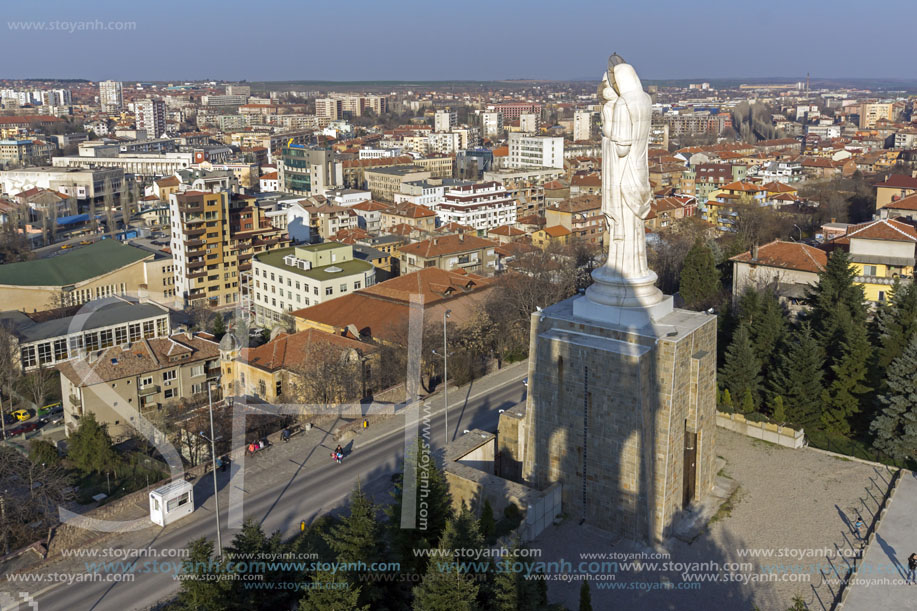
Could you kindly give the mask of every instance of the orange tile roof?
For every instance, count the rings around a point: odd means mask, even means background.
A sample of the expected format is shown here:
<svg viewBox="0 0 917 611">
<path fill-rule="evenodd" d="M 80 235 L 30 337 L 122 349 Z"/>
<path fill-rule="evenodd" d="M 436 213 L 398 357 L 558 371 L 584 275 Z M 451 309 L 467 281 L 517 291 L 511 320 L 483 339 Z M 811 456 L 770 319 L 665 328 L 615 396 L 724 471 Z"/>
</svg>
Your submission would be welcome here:
<svg viewBox="0 0 917 611">
<path fill-rule="evenodd" d="M 392 207 L 392 205 L 374 200 L 366 200 L 350 207 L 350 208 L 368 212 L 375 211 L 386 210 Z"/>
<path fill-rule="evenodd" d="M 525 232 L 511 225 L 505 225 L 494 228 L 487 230 L 488 235 L 495 235 L 512 237 L 525 235 Z"/>
<path fill-rule="evenodd" d="M 917 179 L 906 175 L 892 174 L 883 182 L 875 184 L 874 186 L 879 187 L 910 189 L 917 189 Z"/>
<path fill-rule="evenodd" d="M 917 194 L 913 194 L 891 202 L 884 207 L 889 208 L 903 210 L 917 210 Z"/>
<path fill-rule="evenodd" d="M 556 225 L 554 226 L 546 227 L 542 230 L 548 235 L 555 238 L 571 234 L 571 231 L 565 227 L 560 225 Z"/>
<path fill-rule="evenodd" d="M 267 371 L 275 371 L 279 369 L 294 369 L 302 364 L 304 359 L 309 357 L 309 349 L 314 346 L 319 346 L 322 350 L 335 349 L 340 351 L 355 350 L 362 353 L 373 352 L 377 350 L 375 346 L 339 335 L 326 332 L 313 328 L 291 334 L 282 333 L 266 344 L 253 348 L 242 348 L 239 357 L 240 361 Z"/>
<path fill-rule="evenodd" d="M 407 218 L 415 219 L 426 218 L 435 216 L 435 212 L 425 206 L 408 202 L 402 202 L 385 211 L 385 213 Z"/>
<path fill-rule="evenodd" d="M 776 240 L 758 248 L 757 259 L 752 259 L 751 251 L 747 251 L 731 258 L 731 261 L 742 262 L 794 270 L 816 273 L 825 271 L 827 263 L 827 253 L 820 249 L 801 243 Z"/>
<path fill-rule="evenodd" d="M 917 228 L 907 223 L 891 219 L 883 219 L 849 226 L 846 234 L 831 241 L 832 244 L 848 244 L 851 238 L 879 240 L 917 242 Z"/>
<path fill-rule="evenodd" d="M 451 234 L 429 239 L 403 246 L 400 250 L 402 254 L 409 254 L 424 258 L 437 257 L 457 253 L 496 247 L 497 243 L 477 236 L 461 234 Z"/>
<path fill-rule="evenodd" d="M 760 186 L 769 193 L 793 193 L 798 190 L 784 183 L 774 181 Z"/>
</svg>

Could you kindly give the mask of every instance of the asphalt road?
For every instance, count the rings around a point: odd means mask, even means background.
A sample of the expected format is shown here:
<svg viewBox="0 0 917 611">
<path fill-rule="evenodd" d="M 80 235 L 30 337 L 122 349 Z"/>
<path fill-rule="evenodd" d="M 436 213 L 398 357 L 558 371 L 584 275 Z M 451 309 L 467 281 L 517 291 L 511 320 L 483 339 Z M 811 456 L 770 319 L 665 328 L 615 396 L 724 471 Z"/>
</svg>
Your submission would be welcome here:
<svg viewBox="0 0 917 611">
<path fill-rule="evenodd" d="M 277 469 L 289 475 L 262 490 L 245 494 L 244 517 L 260 520 L 266 533 L 278 530 L 288 536 L 297 532 L 301 520 L 311 521 L 317 516 L 343 506 L 358 477 L 365 490 L 378 499 L 383 497 L 391 487 L 391 476 L 399 467 L 404 448 L 403 418 L 399 418 L 396 426 L 393 421 L 385 432 L 365 433 L 355 440 L 353 450 L 341 465 L 332 464 L 324 447 L 313 448 L 311 452 L 323 460 L 279 465 Z M 176 592 L 179 586 L 171 574 L 135 571 L 134 583 L 85 582 L 59 586 L 45 592 L 36 598 L 41 611 L 102 610 L 122 611 L 148 607 Z M 523 365 L 476 382 L 472 387 L 450 392 L 449 420 L 450 436 L 459 437 L 464 430 L 475 428 L 496 432 L 500 409 L 507 409 L 524 400 L 524 388 L 521 380 L 527 373 Z M 138 547 L 148 546 L 155 549 L 184 549 L 190 540 L 203 536 L 214 539 L 216 531 L 213 514 L 212 480 L 209 474 L 195 482 L 195 500 L 206 498 L 193 514 L 158 532 Z M 427 401 L 432 410 L 431 424 L 434 449 L 440 447 L 446 436 L 441 395 L 435 395 Z M 227 531 L 228 474 L 221 474 L 220 504 L 223 528 L 223 544 L 227 545 L 236 531 Z M 245 487 L 249 488 L 254 478 L 247 476 Z"/>
</svg>

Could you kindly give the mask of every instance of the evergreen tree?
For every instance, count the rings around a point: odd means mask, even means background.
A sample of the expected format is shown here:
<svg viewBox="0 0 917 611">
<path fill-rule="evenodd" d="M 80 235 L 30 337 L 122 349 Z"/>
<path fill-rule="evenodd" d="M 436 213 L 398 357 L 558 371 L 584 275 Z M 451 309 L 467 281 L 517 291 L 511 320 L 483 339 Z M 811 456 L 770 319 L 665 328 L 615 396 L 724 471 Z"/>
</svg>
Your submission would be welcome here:
<svg viewBox="0 0 917 611">
<path fill-rule="evenodd" d="M 299 611 L 369 611 L 369 605 L 359 606 L 361 587 L 353 587 L 351 583 L 345 582 L 341 573 L 319 572 L 316 573 L 306 594 L 301 600 L 299 606 Z M 261 606 L 256 608 L 269 608 Z M 347 587 L 342 586 L 346 583 Z"/>
<path fill-rule="evenodd" d="M 721 291 L 719 271 L 716 267 L 713 251 L 699 237 L 685 256 L 680 276 L 679 292 L 688 308 L 695 309 L 703 309 L 716 304 Z"/>
<path fill-rule="evenodd" d="M 94 412 L 88 412 L 80 420 L 78 428 L 71 436 L 69 441 L 68 456 L 73 465 L 85 473 L 102 472 L 109 470 L 116 471 L 122 460 L 112 446 L 112 440 L 107 430 L 107 425 L 97 422 Z"/>
<path fill-rule="evenodd" d="M 752 395 L 750 388 L 746 387 L 743 394 L 742 398 L 741 407 L 741 412 L 746 415 L 751 413 L 755 411 L 755 401 Z"/>
<path fill-rule="evenodd" d="M 218 342 L 226 332 L 225 320 L 222 315 L 219 313 L 214 317 L 211 332 L 215 337 Z"/>
<path fill-rule="evenodd" d="M 823 410 L 822 421 L 827 429 L 845 435 L 850 432 L 852 419 L 860 411 L 863 396 L 871 390 L 866 384 L 869 371 L 868 366 L 872 353 L 865 327 L 862 323 L 854 323 L 842 310 L 838 325 L 838 336 L 844 338 L 840 345 L 840 353 L 831 368 L 834 379 L 822 393 Z"/>
<path fill-rule="evenodd" d="M 222 572 L 222 567 L 213 556 L 214 547 L 213 543 L 203 537 L 190 542 L 188 549 L 189 553 L 186 559 L 182 561 L 182 573 L 186 575 L 192 575 L 196 577 L 182 579 L 177 601 L 179 608 L 188 611 L 221 611 L 229 607 L 230 599 L 228 594 L 229 582 L 225 580 L 219 580 L 215 577 Z"/>
<path fill-rule="evenodd" d="M 776 422 L 781 424 L 786 421 L 786 413 L 784 401 L 782 395 L 776 395 L 772 402 L 772 406 L 771 419 Z"/>
<path fill-rule="evenodd" d="M 341 518 L 339 523 L 331 528 L 324 536 L 328 545 L 335 554 L 338 563 L 354 564 L 362 562 L 369 565 L 382 559 L 382 528 L 376 519 L 377 508 L 362 490 L 358 481 L 350 497 L 349 514 Z M 361 600 L 371 603 L 381 597 L 381 590 L 377 587 L 369 585 L 362 591 Z M 344 574 L 352 584 L 357 581 L 359 570 L 346 570 Z"/>
<path fill-rule="evenodd" d="M 477 601 L 479 588 L 472 577 L 462 572 L 459 565 L 459 560 L 453 553 L 447 553 L 430 562 L 421 584 L 413 589 L 414 596 L 413 607 L 414 611 L 476 611 L 478 607 Z"/>
<path fill-rule="evenodd" d="M 421 494 L 426 505 L 426 518 L 421 518 L 418 506 L 410 507 L 403 506 L 405 481 L 396 483 L 392 495 L 395 501 L 384 509 L 388 519 L 388 532 L 394 554 L 401 563 L 401 571 L 422 574 L 426 572 L 428 557 L 414 553 L 416 549 L 428 549 L 434 547 L 442 535 L 446 524 L 453 514 L 452 500 L 448 484 L 442 471 L 436 464 L 430 446 L 419 436 L 416 443 L 405 458 L 406 463 L 416 465 L 416 470 L 413 485 L 418 501 Z M 402 528 L 402 517 L 413 518 L 414 528 Z"/>
<path fill-rule="evenodd" d="M 820 273 L 817 285 L 807 290 L 806 299 L 810 306 L 807 319 L 811 320 L 812 329 L 826 357 L 826 365 L 831 372 L 841 353 L 841 344 L 846 341 L 844 331 L 851 326 L 865 326 L 866 316 L 863 287 L 853 282 L 858 272 L 850 263 L 846 252 L 840 248 L 830 254 L 825 271 Z"/>
<path fill-rule="evenodd" d="M 770 390 L 774 395 L 781 396 L 785 402 L 787 411 L 787 419 L 793 424 L 807 428 L 818 428 L 820 424 L 824 359 L 821 348 L 814 336 L 808 322 L 803 321 L 791 337 L 786 349 L 781 352 L 780 364 L 771 379 Z"/>
<path fill-rule="evenodd" d="M 583 580 L 580 590 L 579 611 L 592 611 L 591 598 L 589 585 L 588 580 Z"/>
<path fill-rule="evenodd" d="M 733 411 L 734 407 L 731 395 L 728 388 L 724 388 L 722 394 L 722 403 L 723 407 L 729 411 Z"/>
<path fill-rule="evenodd" d="M 266 536 L 259 523 L 252 519 L 246 519 L 240 532 L 236 534 L 229 546 L 226 547 L 224 556 L 228 560 L 234 560 L 243 564 L 229 565 L 233 567 L 244 567 L 246 575 L 259 574 L 261 583 L 270 584 L 288 583 L 297 579 L 296 569 L 277 569 L 261 571 L 257 561 L 266 558 L 277 557 L 285 551 L 284 546 L 277 532 L 270 537 Z M 232 608 L 247 609 L 260 607 L 287 608 L 296 600 L 292 592 L 279 587 L 254 590 L 246 586 L 247 580 L 233 580 L 228 582 L 228 591 L 232 604 Z"/>
<path fill-rule="evenodd" d="M 480 529 L 482 535 L 488 543 L 493 543 L 495 533 L 496 525 L 492 507 L 490 503 L 489 499 L 485 499 L 482 509 L 479 525 Z"/>
<path fill-rule="evenodd" d="M 778 348 L 782 345 L 787 333 L 787 321 L 785 312 L 773 291 L 766 291 L 761 296 L 761 307 L 755 318 L 749 322 L 749 330 L 752 342 L 763 370 L 765 379 L 769 378 L 773 368 L 777 363 Z"/>
<path fill-rule="evenodd" d="M 744 398 L 747 391 L 752 395 L 752 409 L 757 403 L 757 396 L 760 385 L 760 374 L 761 366 L 751 341 L 747 324 L 741 324 L 737 330 L 729 347 L 726 352 L 725 361 L 719 375 L 721 383 L 729 392 L 732 397 Z"/>
<path fill-rule="evenodd" d="M 875 437 L 874 445 L 897 461 L 913 460 L 917 459 L 917 375 L 917 333 L 915 333 L 903 353 L 890 364 L 886 380 L 887 391 L 879 399 L 881 409 L 871 424 L 871 430 Z"/>
<path fill-rule="evenodd" d="M 902 354 L 907 347 L 909 339 L 917 332 L 917 283 L 912 282 L 905 284 L 901 284 L 896 280 L 890 292 L 888 304 L 879 307 L 876 313 L 875 321 L 877 330 L 879 347 L 877 351 L 876 365 L 878 381 L 882 379 L 886 370 L 892 362 Z"/>
</svg>

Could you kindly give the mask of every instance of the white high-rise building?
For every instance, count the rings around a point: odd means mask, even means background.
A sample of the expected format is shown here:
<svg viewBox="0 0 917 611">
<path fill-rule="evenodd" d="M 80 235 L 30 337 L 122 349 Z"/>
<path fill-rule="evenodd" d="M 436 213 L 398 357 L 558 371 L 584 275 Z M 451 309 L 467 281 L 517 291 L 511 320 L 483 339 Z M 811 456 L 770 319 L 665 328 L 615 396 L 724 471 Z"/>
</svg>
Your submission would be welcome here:
<svg viewBox="0 0 917 611">
<path fill-rule="evenodd" d="M 161 137 L 166 132 L 165 111 L 165 104 L 163 100 L 155 99 L 146 99 L 137 102 L 135 107 L 136 111 L 136 128 L 145 130 L 148 138 L 153 139 Z"/>
<path fill-rule="evenodd" d="M 121 82 L 115 81 L 103 81 L 99 83 L 99 96 L 101 108 L 103 112 L 118 112 L 123 108 L 122 87 Z"/>
<path fill-rule="evenodd" d="M 553 168 L 562 169 L 564 165 L 564 137 L 536 136 L 512 131 L 509 135 L 509 152 L 507 167 L 512 168 Z"/>
<path fill-rule="evenodd" d="M 433 208 L 443 224 L 453 222 L 472 227 L 477 230 L 490 229 L 504 225 L 511 225 L 516 222 L 516 212 L 517 202 L 500 182 L 491 181 L 476 184 L 459 186 L 446 191 L 442 202 Z"/>
<path fill-rule="evenodd" d="M 592 126 L 593 112 L 588 110 L 578 110 L 574 113 L 573 136 L 573 141 L 586 141 L 592 139 Z"/>
<path fill-rule="evenodd" d="M 442 110 L 436 110 L 434 117 L 434 132 L 449 132 L 456 123 L 456 114 L 454 111 Z"/>
<path fill-rule="evenodd" d="M 485 112 L 481 114 L 482 120 L 482 129 L 484 137 L 499 137 L 502 133 L 504 128 L 503 123 L 503 117 L 501 112 Z"/>
<path fill-rule="evenodd" d="M 520 126 L 520 131 L 526 133 L 537 133 L 540 125 L 540 115 L 535 113 L 524 113 L 519 116 Z"/>
</svg>

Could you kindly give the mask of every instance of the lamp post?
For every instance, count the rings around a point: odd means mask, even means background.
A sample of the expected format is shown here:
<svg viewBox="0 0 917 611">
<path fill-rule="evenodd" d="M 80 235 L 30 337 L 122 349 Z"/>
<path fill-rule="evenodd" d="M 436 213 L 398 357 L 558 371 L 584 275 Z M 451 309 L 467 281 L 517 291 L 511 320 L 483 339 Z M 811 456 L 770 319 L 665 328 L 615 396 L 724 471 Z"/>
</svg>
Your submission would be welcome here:
<svg viewBox="0 0 917 611">
<path fill-rule="evenodd" d="M 447 339 L 447 320 L 451 315 L 451 310 L 446 310 L 443 315 L 443 352 L 441 356 L 434 350 L 431 352 L 443 358 L 444 366 L 444 409 L 445 417 L 446 439 L 447 444 L 449 440 L 448 417 L 448 362 Z"/>
<path fill-rule="evenodd" d="M 207 384 L 210 425 L 210 438 L 208 439 L 204 433 L 200 432 L 200 436 L 211 442 L 211 450 L 214 492 L 217 541 L 217 547 L 219 551 L 220 560 L 222 561 L 223 551 L 221 539 L 220 514 L 218 494 L 217 472 L 214 427 L 213 420 L 212 387 L 209 380 Z"/>
</svg>

